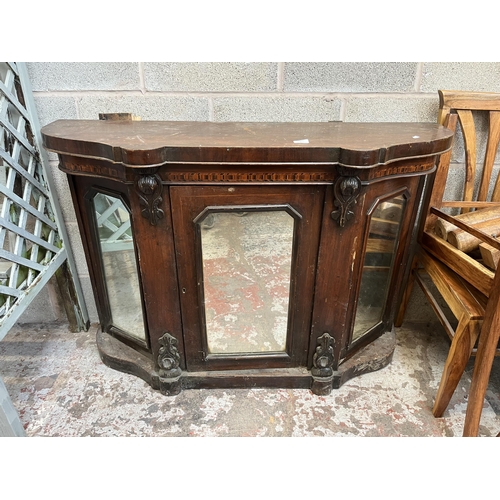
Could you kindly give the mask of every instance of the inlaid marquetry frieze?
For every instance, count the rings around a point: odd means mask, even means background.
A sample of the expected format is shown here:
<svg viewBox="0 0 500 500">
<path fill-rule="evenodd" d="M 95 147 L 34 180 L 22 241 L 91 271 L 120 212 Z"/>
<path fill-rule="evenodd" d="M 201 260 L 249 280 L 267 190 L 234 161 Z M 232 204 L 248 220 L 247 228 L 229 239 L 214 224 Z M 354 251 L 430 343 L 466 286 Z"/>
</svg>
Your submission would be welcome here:
<svg viewBox="0 0 500 500">
<path fill-rule="evenodd" d="M 374 170 L 370 174 L 370 178 L 379 178 L 388 176 L 392 176 L 414 174 L 431 170 L 434 165 L 434 160 L 430 159 L 432 160 L 421 163 L 408 164 L 391 166 L 387 166 Z"/>
<path fill-rule="evenodd" d="M 333 180 L 334 174 L 326 172 L 203 172 L 165 172 L 163 175 L 164 181 L 173 183 L 180 182 L 276 182 L 327 182 Z"/>
<path fill-rule="evenodd" d="M 106 163 L 98 162 L 92 159 L 84 159 L 61 157 L 60 158 L 59 168 L 65 172 L 71 174 L 77 174 L 91 176 L 98 176 L 107 178 L 120 180 L 124 179 L 124 170 L 120 166 L 110 163 Z"/>
</svg>

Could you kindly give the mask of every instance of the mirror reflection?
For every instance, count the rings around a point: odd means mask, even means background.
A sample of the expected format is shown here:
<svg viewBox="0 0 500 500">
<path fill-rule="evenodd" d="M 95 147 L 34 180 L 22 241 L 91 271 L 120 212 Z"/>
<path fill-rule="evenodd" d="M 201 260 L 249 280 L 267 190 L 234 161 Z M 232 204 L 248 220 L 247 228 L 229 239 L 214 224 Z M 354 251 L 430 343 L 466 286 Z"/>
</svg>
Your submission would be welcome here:
<svg viewBox="0 0 500 500">
<path fill-rule="evenodd" d="M 141 303 L 139 282 L 134 249 L 129 212 L 121 200 L 108 194 L 98 193 L 93 197 L 93 202 L 98 230 L 100 247 L 103 261 L 104 275 L 112 318 L 112 324 L 134 337 L 145 340 L 145 331 Z"/>
<path fill-rule="evenodd" d="M 358 339 L 371 328 L 381 321 L 387 295 L 400 229 L 401 222 L 404 211 L 405 201 L 402 195 L 380 203 L 372 214 L 369 230 L 369 234 L 363 267 L 352 341 Z"/>
<path fill-rule="evenodd" d="M 251 211 L 247 212 L 226 212 L 210 213 L 199 223 L 201 237 L 206 333 L 209 353 L 215 354 L 277 352 L 285 351 L 287 333 L 294 226 L 294 218 L 284 211 Z"/>
</svg>

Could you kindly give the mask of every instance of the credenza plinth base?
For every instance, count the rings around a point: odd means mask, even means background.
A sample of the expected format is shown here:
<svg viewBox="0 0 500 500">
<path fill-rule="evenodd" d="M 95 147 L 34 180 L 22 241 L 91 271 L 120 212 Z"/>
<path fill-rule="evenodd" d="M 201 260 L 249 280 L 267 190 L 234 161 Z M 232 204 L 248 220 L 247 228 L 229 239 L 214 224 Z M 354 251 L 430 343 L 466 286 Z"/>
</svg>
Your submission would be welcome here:
<svg viewBox="0 0 500 500">
<path fill-rule="evenodd" d="M 310 371 L 305 367 L 289 368 L 191 372 L 183 371 L 180 376 L 173 378 L 161 378 L 151 359 L 104 332 L 99 328 L 97 334 L 97 344 L 101 360 L 108 366 L 119 371 L 137 376 L 147 382 L 153 389 L 158 390 L 164 395 L 171 396 L 178 394 L 184 389 L 239 388 L 286 388 L 309 389 L 317 395 L 327 395 L 334 389 L 338 389 L 347 381 L 355 377 L 384 368 L 391 362 L 396 343 L 395 331 L 387 332 L 339 366 L 339 370 L 334 372 L 333 376 L 322 378 L 312 376 Z"/>
</svg>

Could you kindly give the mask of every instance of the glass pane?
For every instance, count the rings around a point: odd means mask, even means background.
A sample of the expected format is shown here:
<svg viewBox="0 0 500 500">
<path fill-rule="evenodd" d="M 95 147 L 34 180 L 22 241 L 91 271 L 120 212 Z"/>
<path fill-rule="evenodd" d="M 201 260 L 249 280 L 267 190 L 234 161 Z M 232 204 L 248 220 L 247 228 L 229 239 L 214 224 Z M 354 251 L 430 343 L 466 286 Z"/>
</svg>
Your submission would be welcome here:
<svg viewBox="0 0 500 500">
<path fill-rule="evenodd" d="M 352 340 L 356 340 L 372 327 L 381 321 L 386 301 L 400 228 L 405 202 L 404 197 L 400 196 L 380 203 L 372 214 L 360 288 Z"/>
<path fill-rule="evenodd" d="M 129 212 L 120 199 L 106 194 L 99 193 L 94 196 L 93 201 L 99 236 L 99 240 L 103 258 L 104 275 L 107 289 L 113 324 L 134 337 L 145 340 L 145 331 L 142 310 L 138 275 L 135 257 Z"/>
<path fill-rule="evenodd" d="M 294 226 L 294 218 L 284 211 L 261 211 L 257 212 L 232 212 L 210 213 L 200 224 L 203 266 L 206 330 L 209 353 L 242 353 L 281 352 L 285 351 L 288 320 L 290 281 Z"/>
</svg>

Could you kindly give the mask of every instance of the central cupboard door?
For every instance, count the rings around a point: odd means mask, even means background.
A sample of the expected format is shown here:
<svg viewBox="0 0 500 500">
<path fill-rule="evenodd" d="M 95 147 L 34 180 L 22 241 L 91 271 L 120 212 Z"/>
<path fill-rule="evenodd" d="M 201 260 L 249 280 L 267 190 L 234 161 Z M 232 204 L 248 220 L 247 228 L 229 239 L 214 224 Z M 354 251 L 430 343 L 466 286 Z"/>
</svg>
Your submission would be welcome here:
<svg viewBox="0 0 500 500">
<path fill-rule="evenodd" d="M 229 369 L 280 368 L 306 366 L 308 349 L 316 265 L 325 187 L 320 185 L 298 186 L 172 186 L 170 191 L 187 369 L 191 371 Z"/>
</svg>

